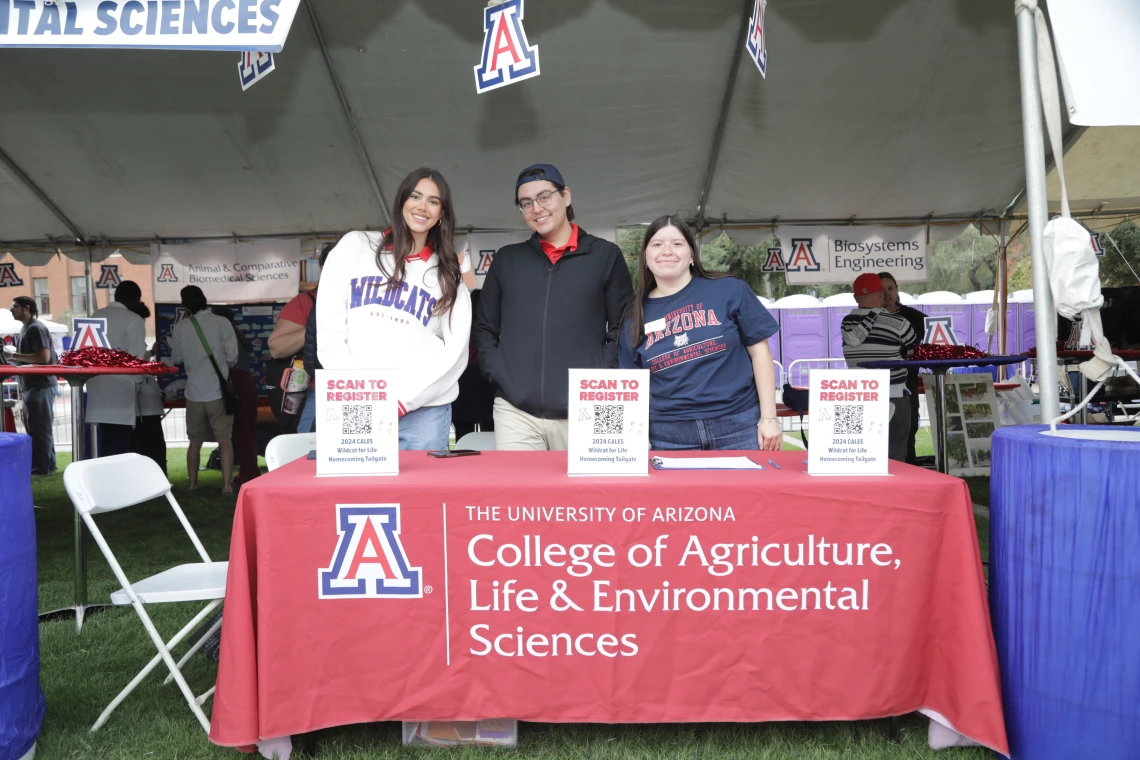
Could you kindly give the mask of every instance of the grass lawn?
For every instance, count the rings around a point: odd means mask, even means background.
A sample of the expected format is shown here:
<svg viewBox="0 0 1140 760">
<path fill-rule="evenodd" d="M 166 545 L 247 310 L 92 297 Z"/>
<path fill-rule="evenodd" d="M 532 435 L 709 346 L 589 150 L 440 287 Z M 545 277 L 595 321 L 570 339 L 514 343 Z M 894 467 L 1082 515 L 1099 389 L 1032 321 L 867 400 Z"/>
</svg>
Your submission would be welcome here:
<svg viewBox="0 0 1140 760">
<path fill-rule="evenodd" d="M 612 758 L 712 758 L 735 757 L 780 760 L 860 760 L 932 758 L 955 760 L 990 758 L 994 754 L 982 749 L 952 749 L 934 753 L 926 744 L 926 719 L 916 714 L 903 717 L 899 743 L 887 741 L 888 720 L 838 723 L 610 725 L 521 723 L 517 750 L 470 748 L 448 750 L 400 746 L 400 724 L 384 723 L 332 729 L 318 733 L 317 757 L 338 760 L 354 758 L 425 757 L 439 753 L 457 753 L 463 757 Z M 108 702 L 156 652 L 131 608 L 119 608 L 91 616 L 77 637 L 72 620 L 41 624 L 42 685 L 47 699 L 47 712 L 38 747 L 38 758 L 179 759 L 248 757 L 210 744 L 174 684 L 163 686 L 166 670 L 161 665 L 126 699 L 97 734 L 88 730 Z M 165 500 L 98 518 L 101 528 L 130 578 L 148 575 L 176 563 L 198 558 Z M 73 602 L 73 511 L 59 475 L 34 478 L 38 540 L 40 610 L 50 610 Z M 170 469 L 175 494 L 213 560 L 226 559 L 235 499 L 220 496 L 220 473 L 201 473 L 202 497 L 187 497 L 184 449 L 170 449 Z M 89 547 L 89 602 L 104 602 L 118 586 L 96 546 Z M 148 609 L 161 633 L 168 638 L 202 606 L 169 604 Z M 211 686 L 217 666 L 197 655 L 183 670 L 192 689 L 199 694 Z M 978 518 L 984 558 L 987 553 L 988 519 Z M 58 464 L 61 473 L 70 458 L 60 454 Z M 303 756 L 298 742 L 293 756 Z"/>
</svg>

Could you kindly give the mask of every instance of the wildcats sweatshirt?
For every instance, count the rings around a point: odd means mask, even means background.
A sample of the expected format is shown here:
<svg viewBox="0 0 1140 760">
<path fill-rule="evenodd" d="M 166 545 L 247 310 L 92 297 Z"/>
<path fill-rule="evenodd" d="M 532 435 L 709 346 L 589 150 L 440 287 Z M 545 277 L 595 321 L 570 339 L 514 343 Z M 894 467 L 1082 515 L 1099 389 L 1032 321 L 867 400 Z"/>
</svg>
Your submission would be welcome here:
<svg viewBox="0 0 1140 760">
<path fill-rule="evenodd" d="M 402 414 L 422 407 L 447 405 L 458 396 L 458 381 L 467 364 L 471 319 L 470 293 L 461 283 L 451 313 L 438 316 L 432 312 L 442 294 L 438 282 L 438 254 L 432 251 L 426 260 L 411 258 L 406 262 L 405 281 L 398 289 L 387 289 L 388 277 L 377 267 L 375 251 L 382 237 L 381 233 L 356 231 L 346 234 L 330 253 L 322 270 L 316 307 L 318 357 L 324 369 L 392 369 L 400 371 L 396 393 Z M 382 253 L 388 273 L 394 272 L 395 261 L 391 249 Z"/>
</svg>

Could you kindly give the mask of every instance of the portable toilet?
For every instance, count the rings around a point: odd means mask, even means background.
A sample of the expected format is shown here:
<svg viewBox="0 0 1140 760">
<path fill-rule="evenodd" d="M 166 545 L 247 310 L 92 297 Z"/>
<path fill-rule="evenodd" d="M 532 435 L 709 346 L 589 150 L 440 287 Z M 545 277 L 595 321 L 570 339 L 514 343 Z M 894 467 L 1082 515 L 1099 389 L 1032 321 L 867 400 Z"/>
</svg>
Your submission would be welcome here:
<svg viewBox="0 0 1140 760">
<path fill-rule="evenodd" d="M 992 351 L 988 347 L 989 339 L 985 331 L 986 313 L 993 306 L 994 290 L 982 290 L 972 292 L 965 295 L 966 302 L 970 304 L 971 312 L 971 334 L 970 345 L 996 355 L 999 351 L 999 347 L 996 334 Z M 1016 315 L 1012 304 L 1007 301 L 1006 322 L 1006 348 L 1007 352 L 1016 350 Z"/>
<path fill-rule="evenodd" d="M 760 302 L 776 321 L 778 325 L 780 322 L 780 315 L 779 311 L 772 300 L 762 296 L 757 296 Z M 773 358 L 776 362 L 781 362 L 780 337 L 779 333 L 771 337 L 768 342 Z M 782 385 L 782 379 L 777 376 L 777 384 Z"/>
<path fill-rule="evenodd" d="M 798 387 L 806 387 L 808 383 L 807 365 L 798 365 L 795 375 L 791 374 L 793 362 L 803 359 L 821 359 L 828 356 L 827 320 L 826 308 L 815 297 L 803 294 L 796 294 L 779 299 L 774 305 L 779 314 L 781 359 L 785 370 L 786 381 Z M 826 361 L 810 366 L 827 367 Z"/>
<path fill-rule="evenodd" d="M 824 298 L 822 302 L 827 311 L 828 319 L 828 356 L 835 359 L 844 359 L 841 326 L 842 321 L 853 309 L 857 308 L 857 303 L 852 293 L 841 293 Z M 845 362 L 832 364 L 832 368 L 846 368 Z"/>
<path fill-rule="evenodd" d="M 1016 291 L 1010 295 L 1008 300 L 1017 315 L 1017 344 L 1007 344 L 1007 354 L 1024 353 L 1036 346 L 1035 308 L 1033 294 L 1033 289 Z"/>
<path fill-rule="evenodd" d="M 921 310 L 928 316 L 952 317 L 953 332 L 961 345 L 971 345 L 972 340 L 971 323 L 971 306 L 958 294 L 947 291 L 936 291 L 922 294 L 917 297 Z M 925 335 L 918 336 L 920 342 L 925 341 Z"/>
<path fill-rule="evenodd" d="M 900 304 L 911 306 L 918 309 L 917 299 L 913 296 L 900 290 L 898 296 Z"/>
</svg>

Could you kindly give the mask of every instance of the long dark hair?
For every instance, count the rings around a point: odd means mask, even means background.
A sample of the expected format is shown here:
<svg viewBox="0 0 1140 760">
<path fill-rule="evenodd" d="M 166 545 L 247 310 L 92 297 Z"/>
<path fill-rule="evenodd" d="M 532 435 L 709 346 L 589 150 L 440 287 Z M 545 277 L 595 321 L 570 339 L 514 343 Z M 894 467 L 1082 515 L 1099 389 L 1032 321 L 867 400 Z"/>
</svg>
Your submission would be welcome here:
<svg viewBox="0 0 1140 760">
<path fill-rule="evenodd" d="M 690 268 L 693 277 L 702 277 L 710 279 L 719 279 L 733 276 L 727 272 L 706 270 L 702 265 L 698 245 L 692 232 L 685 222 L 671 215 L 660 216 L 650 224 L 644 236 L 639 257 L 637 284 L 629 306 L 626 311 L 626 318 L 631 319 L 630 332 L 630 343 L 634 348 L 639 344 L 644 330 L 644 302 L 648 295 L 657 285 L 656 279 L 647 266 L 646 251 L 651 240 L 662 229 L 668 226 L 676 228 L 682 235 L 692 252 L 693 259 Z"/>
<path fill-rule="evenodd" d="M 449 185 L 439 171 L 424 167 L 411 172 L 402 182 L 397 191 L 391 214 L 392 226 L 383 236 L 376 250 L 376 265 L 389 280 L 387 290 L 397 289 L 404 283 L 406 274 L 406 257 L 419 252 L 414 249 L 414 238 L 403 217 L 403 207 L 421 179 L 429 179 L 437 185 L 440 193 L 441 210 L 439 222 L 428 231 L 427 242 L 437 254 L 438 267 L 437 276 L 441 291 L 441 297 L 434 309 L 435 314 L 440 315 L 449 313 L 455 302 L 462 276 L 459 267 L 458 258 L 453 246 L 453 235 L 455 227 L 455 218 Z M 395 259 L 394 271 L 390 273 L 386 270 L 383 254 L 390 247 Z"/>
</svg>

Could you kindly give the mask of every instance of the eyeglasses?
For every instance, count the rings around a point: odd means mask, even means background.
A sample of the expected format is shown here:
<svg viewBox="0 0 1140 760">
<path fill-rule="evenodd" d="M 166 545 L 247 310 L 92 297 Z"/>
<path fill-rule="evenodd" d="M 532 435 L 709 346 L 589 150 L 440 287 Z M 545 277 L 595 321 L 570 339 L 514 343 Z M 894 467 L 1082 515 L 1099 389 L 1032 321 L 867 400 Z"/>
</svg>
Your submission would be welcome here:
<svg viewBox="0 0 1140 760">
<path fill-rule="evenodd" d="M 559 191 L 544 191 L 538 194 L 535 199 L 525 198 L 521 200 L 516 204 L 521 213 L 526 214 L 532 211 L 535 203 L 544 208 L 551 208 L 552 199 Z"/>
</svg>

